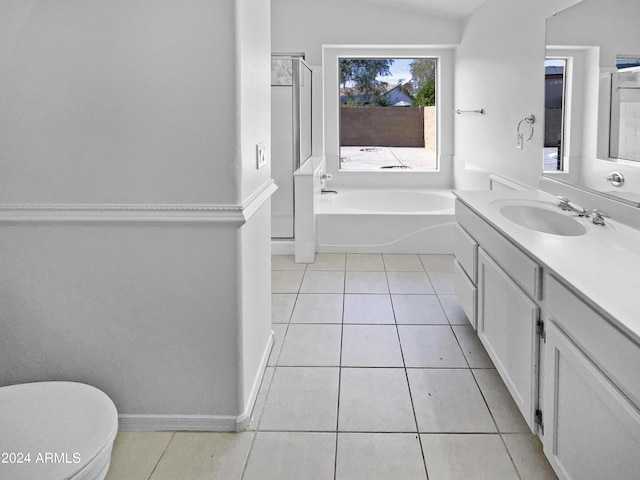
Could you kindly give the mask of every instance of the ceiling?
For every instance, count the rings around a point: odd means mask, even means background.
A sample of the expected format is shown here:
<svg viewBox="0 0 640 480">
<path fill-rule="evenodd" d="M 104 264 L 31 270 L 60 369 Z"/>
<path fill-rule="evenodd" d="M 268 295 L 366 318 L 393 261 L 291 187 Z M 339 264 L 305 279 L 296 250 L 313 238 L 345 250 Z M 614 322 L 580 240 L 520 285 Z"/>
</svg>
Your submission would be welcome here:
<svg viewBox="0 0 640 480">
<path fill-rule="evenodd" d="M 359 0 L 363 3 L 369 3 L 386 6 L 391 8 L 396 7 L 425 13 L 458 20 L 466 18 L 486 0 Z"/>
</svg>

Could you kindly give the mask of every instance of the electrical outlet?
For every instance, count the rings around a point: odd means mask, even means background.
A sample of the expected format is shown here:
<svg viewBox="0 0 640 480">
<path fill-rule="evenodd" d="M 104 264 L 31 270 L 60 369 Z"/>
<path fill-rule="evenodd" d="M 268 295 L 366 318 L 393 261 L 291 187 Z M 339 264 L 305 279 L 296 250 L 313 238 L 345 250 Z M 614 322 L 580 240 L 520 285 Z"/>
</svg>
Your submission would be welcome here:
<svg viewBox="0 0 640 480">
<path fill-rule="evenodd" d="M 266 157 L 266 148 L 264 142 L 260 142 L 262 143 L 257 144 L 256 148 L 257 164 L 257 169 L 259 169 L 265 166 L 267 162 Z"/>
</svg>

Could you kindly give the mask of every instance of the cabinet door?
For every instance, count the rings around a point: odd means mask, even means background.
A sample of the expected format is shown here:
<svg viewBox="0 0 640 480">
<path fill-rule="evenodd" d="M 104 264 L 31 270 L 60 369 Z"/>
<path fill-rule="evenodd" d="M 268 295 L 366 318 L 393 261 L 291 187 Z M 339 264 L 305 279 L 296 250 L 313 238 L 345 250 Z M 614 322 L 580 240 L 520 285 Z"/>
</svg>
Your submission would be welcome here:
<svg viewBox="0 0 640 480">
<path fill-rule="evenodd" d="M 640 478 L 640 413 L 601 371 L 549 320 L 545 345 L 544 400 L 544 452 L 561 479 L 582 480 L 599 479 L 634 480 Z"/>
<path fill-rule="evenodd" d="M 478 335 L 530 428 L 535 432 L 535 412 L 537 405 L 538 358 L 539 356 L 537 326 L 539 315 L 539 308 L 517 284 L 480 248 L 478 264 Z"/>
</svg>

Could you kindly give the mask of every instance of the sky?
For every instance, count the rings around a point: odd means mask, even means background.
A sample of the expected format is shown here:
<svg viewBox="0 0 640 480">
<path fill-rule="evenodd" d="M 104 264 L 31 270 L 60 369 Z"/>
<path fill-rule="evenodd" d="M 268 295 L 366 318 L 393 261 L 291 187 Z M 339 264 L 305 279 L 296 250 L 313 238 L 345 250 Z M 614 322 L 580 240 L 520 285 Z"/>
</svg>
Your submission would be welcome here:
<svg viewBox="0 0 640 480">
<path fill-rule="evenodd" d="M 377 80 L 387 83 L 391 85 L 394 85 L 402 81 L 405 83 L 411 79 L 412 77 L 411 73 L 409 69 L 409 64 L 414 60 L 411 58 L 393 58 L 394 62 L 390 68 L 391 76 L 377 77 Z"/>
<path fill-rule="evenodd" d="M 401 79 L 405 82 L 411 80 L 411 74 L 409 69 L 409 65 L 413 59 L 393 59 L 395 60 L 393 64 L 390 69 L 392 76 L 378 78 L 381 80 L 386 82 L 390 84 L 397 84 Z"/>
</svg>

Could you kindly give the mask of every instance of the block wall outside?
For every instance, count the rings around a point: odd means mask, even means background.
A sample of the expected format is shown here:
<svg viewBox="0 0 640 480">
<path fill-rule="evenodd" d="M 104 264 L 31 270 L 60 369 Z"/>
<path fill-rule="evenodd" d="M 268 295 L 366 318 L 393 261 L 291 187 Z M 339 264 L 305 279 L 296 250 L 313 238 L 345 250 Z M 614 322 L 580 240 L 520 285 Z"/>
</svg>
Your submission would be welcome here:
<svg viewBox="0 0 640 480">
<path fill-rule="evenodd" d="M 435 106 L 429 106 L 425 107 L 421 107 L 424 109 L 424 146 L 432 151 L 436 151 L 437 135 L 436 119 L 437 107 Z"/>
<path fill-rule="evenodd" d="M 362 146 L 369 145 L 395 147 L 425 147 L 425 132 L 423 107 L 341 107 L 340 122 L 340 146 Z"/>
</svg>

